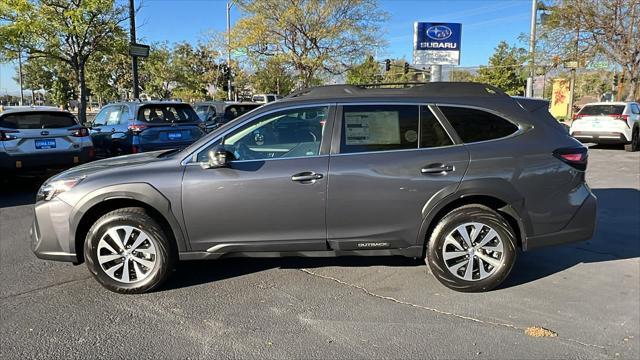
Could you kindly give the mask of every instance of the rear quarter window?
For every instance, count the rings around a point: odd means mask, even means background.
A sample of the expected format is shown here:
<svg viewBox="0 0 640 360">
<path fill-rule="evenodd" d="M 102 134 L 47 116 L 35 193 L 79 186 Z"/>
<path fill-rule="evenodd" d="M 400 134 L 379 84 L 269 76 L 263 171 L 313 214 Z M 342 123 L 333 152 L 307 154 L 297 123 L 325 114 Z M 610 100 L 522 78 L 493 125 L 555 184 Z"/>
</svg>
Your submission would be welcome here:
<svg viewBox="0 0 640 360">
<path fill-rule="evenodd" d="M 502 138 L 511 135 L 517 131 L 518 127 L 504 118 L 483 110 L 469 108 L 448 106 L 440 106 L 439 108 L 445 116 L 464 143 L 477 142 Z"/>
<path fill-rule="evenodd" d="M 65 113 L 44 113 L 24 113 L 8 114 L 0 119 L 0 127 L 14 129 L 38 129 L 65 128 L 78 125 L 78 123 L 73 115 Z"/>
</svg>

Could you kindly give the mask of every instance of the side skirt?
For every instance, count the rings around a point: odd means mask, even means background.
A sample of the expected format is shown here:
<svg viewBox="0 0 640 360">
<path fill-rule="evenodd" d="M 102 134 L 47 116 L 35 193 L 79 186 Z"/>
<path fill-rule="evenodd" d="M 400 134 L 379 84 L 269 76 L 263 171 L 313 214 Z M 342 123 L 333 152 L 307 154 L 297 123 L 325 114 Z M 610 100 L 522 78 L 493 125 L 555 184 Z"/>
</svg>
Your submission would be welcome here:
<svg viewBox="0 0 640 360">
<path fill-rule="evenodd" d="M 208 252 L 204 251 L 196 252 L 183 252 L 179 254 L 179 260 L 206 260 L 233 257 L 266 258 L 293 257 L 330 257 L 353 256 L 393 256 L 416 257 L 422 257 L 423 253 L 423 246 L 413 246 L 408 248 L 396 249 L 360 250 L 333 250 L 311 251 L 252 251 L 216 252 Z"/>
</svg>

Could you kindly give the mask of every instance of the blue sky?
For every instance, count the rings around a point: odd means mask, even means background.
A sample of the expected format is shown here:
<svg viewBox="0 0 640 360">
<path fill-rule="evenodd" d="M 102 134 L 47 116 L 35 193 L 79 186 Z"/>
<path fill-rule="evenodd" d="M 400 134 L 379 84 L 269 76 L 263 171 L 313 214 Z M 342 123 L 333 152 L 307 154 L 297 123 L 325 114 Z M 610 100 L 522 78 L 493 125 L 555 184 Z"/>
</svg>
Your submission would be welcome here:
<svg viewBox="0 0 640 360">
<path fill-rule="evenodd" d="M 413 22 L 420 21 L 457 22 L 462 24 L 461 66 L 474 66 L 486 64 L 496 45 L 503 40 L 513 44 L 518 43 L 518 36 L 529 31 L 531 0 L 379 0 L 380 6 L 389 13 L 390 18 L 383 28 L 388 46 L 377 54 L 378 58 L 402 58 L 411 59 L 413 35 Z M 225 14 L 226 2 L 214 0 L 144 0 L 142 9 L 137 17 L 137 29 L 139 41 L 149 42 L 164 41 L 171 43 L 181 41 L 196 42 L 211 31 L 224 31 L 226 18 Z M 17 92 L 18 86 L 13 79 L 17 64 L 0 64 L 0 94 Z M 232 8 L 232 23 L 240 15 L 237 9 Z"/>
</svg>

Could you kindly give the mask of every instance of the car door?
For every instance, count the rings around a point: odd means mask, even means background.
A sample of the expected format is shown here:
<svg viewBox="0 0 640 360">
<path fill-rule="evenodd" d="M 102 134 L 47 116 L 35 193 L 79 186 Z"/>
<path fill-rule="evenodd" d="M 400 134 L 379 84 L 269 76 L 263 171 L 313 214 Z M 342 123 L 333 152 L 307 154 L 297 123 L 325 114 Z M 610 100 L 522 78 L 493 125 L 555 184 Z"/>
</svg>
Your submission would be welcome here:
<svg viewBox="0 0 640 360">
<path fill-rule="evenodd" d="M 429 106 L 420 106 L 416 104 L 358 104 L 338 106 L 330 162 L 327 207 L 328 242 L 331 248 L 343 250 L 397 248 L 403 248 L 415 245 L 429 199 L 440 192 L 455 191 L 469 163 L 469 155 L 464 146 L 456 143 L 434 115 Z"/>
<path fill-rule="evenodd" d="M 326 249 L 326 226 L 325 213 L 327 190 L 328 155 L 331 133 L 328 129 L 334 108 L 329 105 L 315 105 L 278 110 L 260 115 L 229 130 L 196 152 L 185 168 L 182 190 L 182 205 L 184 218 L 192 250 L 228 251 L 297 251 Z M 233 155 L 233 160 L 224 168 L 204 169 L 200 164 L 208 159 L 207 152 L 222 145 Z"/>
<path fill-rule="evenodd" d="M 118 106 L 112 105 L 107 105 L 101 109 L 92 121 L 91 124 L 90 134 L 93 142 L 97 157 L 108 157 L 111 153 L 111 145 L 110 132 L 107 128 L 107 121 L 110 117 L 111 112 Z"/>
<path fill-rule="evenodd" d="M 111 150 L 113 154 L 126 154 L 131 152 L 131 135 L 128 128 L 129 121 L 132 117 L 129 111 L 129 106 L 117 106 L 112 109 L 107 118 L 105 128 L 111 143 Z"/>
</svg>

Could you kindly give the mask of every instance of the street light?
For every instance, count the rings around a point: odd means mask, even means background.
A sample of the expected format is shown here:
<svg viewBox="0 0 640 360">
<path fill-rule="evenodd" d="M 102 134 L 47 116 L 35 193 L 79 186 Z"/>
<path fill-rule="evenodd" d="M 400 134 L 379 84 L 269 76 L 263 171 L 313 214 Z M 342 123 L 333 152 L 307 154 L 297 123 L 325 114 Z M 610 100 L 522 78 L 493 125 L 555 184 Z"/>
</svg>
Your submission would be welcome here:
<svg viewBox="0 0 640 360">
<path fill-rule="evenodd" d="M 227 97 L 228 101 L 231 101 L 232 94 L 231 63 L 231 42 L 230 38 L 231 34 L 230 19 L 230 11 L 234 1 L 232 0 L 231 1 L 227 1 L 226 5 L 227 37 L 227 57 L 228 75 L 227 80 L 228 92 Z"/>
<path fill-rule="evenodd" d="M 536 0 L 532 0 L 531 15 L 530 31 L 529 50 L 530 61 L 529 66 L 529 77 L 527 78 L 526 89 L 526 97 L 533 97 L 533 84 L 535 77 L 535 55 L 536 33 L 537 11 L 540 10 L 549 10 L 541 1 L 540 3 Z M 541 15 L 541 21 L 545 20 Z"/>
</svg>

